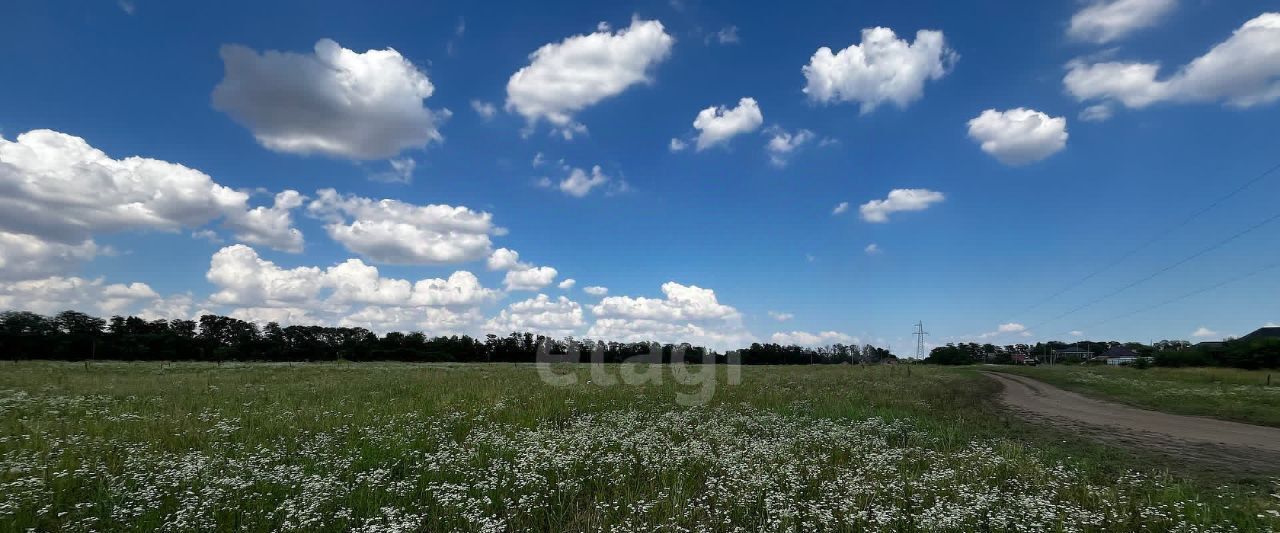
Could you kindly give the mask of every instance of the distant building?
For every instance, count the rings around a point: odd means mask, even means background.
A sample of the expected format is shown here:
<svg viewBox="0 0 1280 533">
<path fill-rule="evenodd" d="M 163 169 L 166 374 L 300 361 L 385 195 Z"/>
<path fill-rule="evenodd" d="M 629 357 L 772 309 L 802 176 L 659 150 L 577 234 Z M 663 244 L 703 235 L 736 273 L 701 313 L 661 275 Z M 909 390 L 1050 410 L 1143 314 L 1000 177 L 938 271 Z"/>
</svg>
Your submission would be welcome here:
<svg viewBox="0 0 1280 533">
<path fill-rule="evenodd" d="M 1280 327 L 1264 327 L 1258 329 L 1251 333 L 1241 338 L 1240 340 L 1250 341 L 1268 339 L 1280 339 Z"/>
<path fill-rule="evenodd" d="M 1082 348 L 1077 345 L 1073 345 L 1066 348 L 1055 350 L 1051 352 L 1055 360 L 1059 360 L 1072 357 L 1082 359 L 1088 359 L 1094 356 L 1093 355 L 1092 351 Z"/>
<path fill-rule="evenodd" d="M 1136 362 L 1141 356 L 1133 350 L 1125 346 L 1118 345 L 1111 348 L 1100 355 L 1097 359 L 1105 361 L 1109 365 L 1115 365 L 1130 364 Z"/>
</svg>

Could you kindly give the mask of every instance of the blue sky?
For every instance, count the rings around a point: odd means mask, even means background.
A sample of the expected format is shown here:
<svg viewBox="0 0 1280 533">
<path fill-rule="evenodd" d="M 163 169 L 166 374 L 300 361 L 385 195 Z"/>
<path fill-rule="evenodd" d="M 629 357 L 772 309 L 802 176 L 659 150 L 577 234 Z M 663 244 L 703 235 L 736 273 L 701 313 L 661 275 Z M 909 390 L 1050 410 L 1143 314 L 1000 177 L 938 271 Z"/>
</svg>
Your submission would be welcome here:
<svg viewBox="0 0 1280 533">
<path fill-rule="evenodd" d="M 1279 162 L 1280 8 L 1269 2 L 1180 1 L 815 3 L 778 9 L 742 2 L 534 3 L 221 3 L 138 2 L 17 2 L 0 23 L 0 163 L 0 209 L 0 307 L 184 317 L 209 311 L 251 318 L 472 334 L 516 328 L 579 336 L 692 341 L 724 347 L 752 341 L 873 342 L 910 354 L 912 324 L 923 319 L 933 343 L 974 340 L 1002 344 L 1049 339 L 1216 339 L 1280 321 L 1280 268 L 1156 308 L 1151 306 L 1280 263 L 1280 221 L 1264 225 L 1134 287 L 1060 317 L 1276 215 L 1280 173 L 1267 176 L 1183 226 L 1180 222 Z M 1173 227 L 1178 229 L 1076 287 L 1072 284 Z M 499 248 L 519 252 L 518 260 L 489 262 Z M 133 156 L 157 161 L 154 172 L 128 163 Z M 878 217 L 873 201 L 905 208 Z M 76 150 L 100 150 L 107 162 Z"/>
</svg>

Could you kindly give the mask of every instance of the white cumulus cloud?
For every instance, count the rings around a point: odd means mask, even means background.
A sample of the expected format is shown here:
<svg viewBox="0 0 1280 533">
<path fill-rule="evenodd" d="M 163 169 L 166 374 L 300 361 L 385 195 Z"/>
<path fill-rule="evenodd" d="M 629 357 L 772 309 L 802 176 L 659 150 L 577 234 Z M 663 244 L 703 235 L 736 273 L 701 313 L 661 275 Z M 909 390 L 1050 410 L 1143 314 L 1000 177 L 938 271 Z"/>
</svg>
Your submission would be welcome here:
<svg viewBox="0 0 1280 533">
<path fill-rule="evenodd" d="M 497 315 L 486 322 L 485 328 L 488 333 L 503 334 L 514 332 L 529 332 L 556 337 L 563 337 L 576 334 L 585 324 L 581 305 L 563 296 L 553 299 L 544 294 L 538 294 L 536 297 L 510 304 Z"/>
<path fill-rule="evenodd" d="M 275 51 L 257 52 L 242 45 L 224 45 L 221 51 L 226 73 L 213 92 L 213 104 L 251 131 L 261 145 L 275 151 L 299 154 L 317 153 L 352 159 L 380 159 L 392 157 L 406 149 L 425 147 L 430 142 L 442 140 L 438 125 L 450 115 L 447 110 L 433 111 L 424 106 L 424 100 L 432 95 L 434 87 L 426 75 L 394 49 L 371 50 L 361 53 L 344 48 L 331 39 L 320 39 L 311 54 Z"/>
<path fill-rule="evenodd" d="M 584 292 L 590 295 L 597 296 L 602 296 L 606 295 L 609 291 L 608 287 L 598 286 L 588 286 L 583 288 Z"/>
<path fill-rule="evenodd" d="M 939 79 L 946 75 L 958 59 L 958 54 L 947 46 L 942 31 L 918 30 L 914 43 L 898 38 L 893 30 L 883 27 L 862 29 L 862 41 L 837 52 L 825 46 L 818 49 L 803 70 L 806 81 L 804 92 L 814 101 L 823 103 L 844 102 L 859 102 L 862 113 L 868 113 L 885 103 L 892 103 L 903 108 L 922 97 L 926 81 Z"/>
<path fill-rule="evenodd" d="M 1217 337 L 1218 333 L 1206 327 L 1202 326 L 1194 331 L 1191 335 L 1196 338 Z"/>
<path fill-rule="evenodd" d="M 772 318 L 777 321 L 782 322 L 788 321 L 794 318 L 794 314 L 790 313 L 774 311 L 767 311 L 768 316 Z"/>
<path fill-rule="evenodd" d="M 1067 32 L 1068 36 L 1078 40 L 1102 44 L 1119 39 L 1137 30 L 1153 26 L 1176 6 L 1176 0 L 1095 0 L 1072 16 Z"/>
<path fill-rule="evenodd" d="M 754 98 L 745 97 L 740 99 L 737 106 L 731 109 L 724 106 L 711 106 L 700 111 L 693 123 L 694 128 L 699 131 L 696 143 L 696 149 L 700 151 L 712 146 L 727 143 L 732 137 L 758 129 L 763 122 L 763 115 Z"/>
<path fill-rule="evenodd" d="M 504 277 L 504 287 L 509 291 L 525 290 L 530 291 L 540 290 L 553 282 L 558 273 L 555 268 L 547 266 L 540 266 L 516 270 L 509 270 Z"/>
<path fill-rule="evenodd" d="M 932 205 L 943 201 L 945 197 L 942 193 L 925 189 L 893 189 L 884 200 L 872 200 L 859 206 L 861 218 L 867 222 L 880 223 L 888 222 L 890 214 L 897 212 L 918 211 L 926 209 Z"/>
<path fill-rule="evenodd" d="M 44 314 L 52 314 L 66 310 L 74 310 L 100 316 L 141 313 L 143 305 L 159 302 L 163 299 L 151 287 L 144 283 L 118 284 L 107 284 L 101 279 L 88 279 L 77 277 L 50 276 L 46 278 L 25 280 L 8 283 L 0 283 L 0 309 L 11 310 L 22 310 Z M 190 318 L 184 316 L 171 318 Z"/>
<path fill-rule="evenodd" d="M 9 265 L 4 276 L 12 279 L 22 272 L 35 277 L 63 272 L 77 263 L 91 259 L 101 251 L 92 239 L 95 234 L 146 230 L 174 232 L 184 228 L 198 228 L 218 218 L 241 239 L 288 251 L 301 250 L 303 234 L 293 227 L 289 211 L 294 208 L 296 191 L 281 192 L 274 206 L 248 209 L 249 194 L 220 185 L 205 173 L 179 164 L 137 156 L 115 159 L 88 144 L 84 139 L 51 130 L 34 130 L 18 135 L 14 142 L 0 136 L 0 232 L 7 234 L 0 242 L 0 257 Z"/>
<path fill-rule="evenodd" d="M 513 74 L 508 81 L 506 109 L 524 116 L 531 126 L 545 119 L 567 137 L 584 128 L 573 119 L 575 113 L 604 99 L 618 95 L 631 86 L 649 82 L 651 69 L 668 57 L 675 39 L 667 33 L 660 21 L 634 19 L 629 27 L 613 32 L 604 24 L 594 33 L 569 37 L 560 42 L 545 44 L 530 55 L 530 63 Z"/>
<path fill-rule="evenodd" d="M 833 209 L 831 213 L 833 216 L 842 214 L 848 211 L 850 204 L 846 201 L 842 201 L 836 205 Z"/>
<path fill-rule="evenodd" d="M 1260 15 L 1246 22 L 1227 39 L 1162 79 L 1158 76 L 1162 67 L 1156 63 L 1128 62 L 1117 61 L 1092 63 L 1080 60 L 1071 61 L 1063 81 L 1068 92 L 1080 101 L 1118 102 L 1129 108 L 1142 108 L 1159 102 L 1222 102 L 1229 106 L 1242 108 L 1271 103 L 1280 98 L 1280 46 L 1280 13 L 1274 12 Z"/>
<path fill-rule="evenodd" d="M 842 344 L 857 343 L 858 339 L 846 334 L 834 331 L 824 331 L 817 333 L 812 333 L 803 331 L 775 332 L 771 337 L 771 342 L 782 345 L 794 345 L 810 347 L 827 346 L 833 344 Z"/>
<path fill-rule="evenodd" d="M 560 181 L 558 186 L 561 191 L 571 196 L 579 198 L 584 197 L 597 187 L 604 185 L 610 181 L 610 177 L 603 173 L 600 166 L 596 164 L 589 173 L 579 168 L 575 168 L 571 170 L 569 176 Z"/>
<path fill-rule="evenodd" d="M 308 214 L 326 221 L 325 227 L 330 237 L 341 244 L 348 250 L 378 262 L 398 264 L 439 264 L 471 261 L 488 256 L 491 247 L 490 235 L 498 232 L 489 213 L 474 211 L 466 207 L 436 204 L 417 205 L 391 199 L 376 200 L 352 195 L 341 195 L 331 188 L 317 191 L 317 198 L 308 205 Z"/>
<path fill-rule="evenodd" d="M 786 166 L 790 156 L 802 146 L 814 140 L 816 136 L 811 130 L 801 129 L 792 133 L 779 128 L 772 128 L 770 140 L 766 144 L 766 150 L 769 155 L 771 164 L 780 168 Z"/>
<path fill-rule="evenodd" d="M 687 342 L 716 349 L 736 348 L 752 341 L 754 337 L 742 326 L 740 313 L 733 307 L 719 303 L 713 290 L 670 282 L 661 286 L 665 298 L 655 298 L 620 296 L 607 297 L 591 308 L 595 321 L 587 332 L 590 337 L 615 339 L 625 342 Z"/>
<path fill-rule="evenodd" d="M 980 143 L 981 149 L 1006 165 L 1023 165 L 1041 160 L 1065 148 L 1068 137 L 1065 117 L 1052 117 L 1042 112 L 1025 108 L 1017 108 L 1004 111 L 988 109 L 968 122 L 968 133 L 971 138 Z"/>
</svg>

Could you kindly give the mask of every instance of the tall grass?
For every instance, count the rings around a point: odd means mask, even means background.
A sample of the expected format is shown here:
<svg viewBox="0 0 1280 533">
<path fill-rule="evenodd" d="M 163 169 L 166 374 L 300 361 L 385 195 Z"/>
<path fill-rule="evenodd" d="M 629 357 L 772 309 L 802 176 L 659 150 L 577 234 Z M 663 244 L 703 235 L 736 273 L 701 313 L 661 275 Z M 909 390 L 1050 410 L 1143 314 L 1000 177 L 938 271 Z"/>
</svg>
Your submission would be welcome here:
<svg viewBox="0 0 1280 533">
<path fill-rule="evenodd" d="M 294 364 L 98 364 L 21 363 L 0 371 L 0 531 L 284 530 L 449 531 L 816 531 L 968 531 L 984 529 L 1042 531 L 1200 531 L 1275 527 L 1280 503 L 1262 488 L 1212 485 L 1149 467 L 1120 452 L 1023 425 L 991 408 L 992 381 L 963 369 L 832 366 L 742 368 L 742 384 L 729 386 L 722 366 L 719 385 L 707 405 L 681 407 L 675 394 L 693 392 L 662 368 L 660 384 L 601 386 L 583 366 L 565 367 L 579 378 L 576 386 L 549 387 L 529 365 Z"/>
</svg>

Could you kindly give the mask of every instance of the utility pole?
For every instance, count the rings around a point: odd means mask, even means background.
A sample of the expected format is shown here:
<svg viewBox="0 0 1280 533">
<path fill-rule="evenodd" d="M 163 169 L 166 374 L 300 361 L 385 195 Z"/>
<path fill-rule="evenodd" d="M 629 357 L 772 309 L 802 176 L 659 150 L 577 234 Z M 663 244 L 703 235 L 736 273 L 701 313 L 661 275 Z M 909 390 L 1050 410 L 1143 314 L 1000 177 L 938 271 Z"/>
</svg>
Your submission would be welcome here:
<svg viewBox="0 0 1280 533">
<path fill-rule="evenodd" d="M 924 345 L 924 337 L 929 334 L 924 331 L 922 321 L 918 321 L 916 327 L 916 331 L 912 334 L 917 337 L 917 348 L 916 359 L 923 359 Z"/>
</svg>

